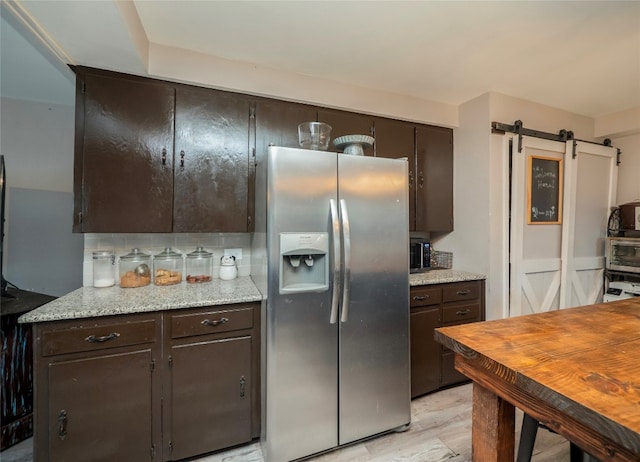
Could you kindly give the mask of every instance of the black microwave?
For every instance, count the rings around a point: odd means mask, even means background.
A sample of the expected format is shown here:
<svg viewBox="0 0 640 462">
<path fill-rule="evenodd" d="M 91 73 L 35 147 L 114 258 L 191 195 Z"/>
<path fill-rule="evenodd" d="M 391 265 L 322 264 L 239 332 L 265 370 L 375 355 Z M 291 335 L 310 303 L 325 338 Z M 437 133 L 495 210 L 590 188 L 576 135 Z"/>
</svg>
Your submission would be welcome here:
<svg viewBox="0 0 640 462">
<path fill-rule="evenodd" d="M 410 259 L 410 273 L 416 273 L 426 271 L 430 269 L 431 253 L 431 247 L 430 242 L 420 239 L 410 239 L 410 247 L 409 251 Z"/>
</svg>

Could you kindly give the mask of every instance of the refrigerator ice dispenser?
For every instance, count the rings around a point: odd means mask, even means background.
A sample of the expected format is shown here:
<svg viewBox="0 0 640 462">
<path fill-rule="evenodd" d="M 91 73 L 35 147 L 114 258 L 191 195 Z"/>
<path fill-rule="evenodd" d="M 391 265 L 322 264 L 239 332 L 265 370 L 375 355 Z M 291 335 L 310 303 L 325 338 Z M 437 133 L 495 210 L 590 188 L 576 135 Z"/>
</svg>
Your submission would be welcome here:
<svg viewBox="0 0 640 462">
<path fill-rule="evenodd" d="M 311 292 L 322 292 L 328 290 L 329 285 L 328 246 L 328 232 L 320 233 L 280 233 L 280 282 L 279 293 L 284 294 L 289 294 Z"/>
</svg>

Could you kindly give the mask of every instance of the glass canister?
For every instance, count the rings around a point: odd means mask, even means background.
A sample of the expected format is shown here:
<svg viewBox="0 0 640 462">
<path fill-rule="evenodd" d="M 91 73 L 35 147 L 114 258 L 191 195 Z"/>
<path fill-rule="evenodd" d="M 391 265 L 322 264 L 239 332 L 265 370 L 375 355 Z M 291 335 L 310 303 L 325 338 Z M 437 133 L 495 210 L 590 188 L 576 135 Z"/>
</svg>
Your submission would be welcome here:
<svg viewBox="0 0 640 462">
<path fill-rule="evenodd" d="M 154 284 L 160 286 L 176 284 L 180 283 L 182 280 L 183 261 L 182 254 L 175 252 L 168 246 L 164 251 L 154 256 L 153 266 L 154 268 Z"/>
<path fill-rule="evenodd" d="M 120 256 L 119 274 L 120 278 L 120 287 L 125 288 L 133 288 L 146 286 L 150 284 L 151 280 L 151 256 L 134 247 L 129 254 Z"/>
<path fill-rule="evenodd" d="M 93 286 L 100 288 L 113 286 L 115 283 L 115 273 L 114 269 L 115 259 L 114 251 L 104 250 L 101 250 L 93 252 Z"/>
<path fill-rule="evenodd" d="M 213 257 L 212 253 L 205 250 L 199 246 L 196 250 L 186 255 L 186 263 L 185 261 L 187 277 L 186 278 L 187 283 L 197 283 L 210 282 L 212 279 L 212 265 Z"/>
</svg>

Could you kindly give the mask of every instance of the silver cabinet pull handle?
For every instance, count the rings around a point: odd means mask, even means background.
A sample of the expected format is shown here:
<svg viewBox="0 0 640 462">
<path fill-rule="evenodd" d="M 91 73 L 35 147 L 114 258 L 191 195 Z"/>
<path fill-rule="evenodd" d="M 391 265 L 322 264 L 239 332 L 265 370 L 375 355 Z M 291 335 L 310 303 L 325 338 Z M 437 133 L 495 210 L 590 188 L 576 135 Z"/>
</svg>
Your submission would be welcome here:
<svg viewBox="0 0 640 462">
<path fill-rule="evenodd" d="M 470 290 L 461 290 L 456 292 L 457 295 L 468 295 L 470 292 Z"/>
<path fill-rule="evenodd" d="M 162 165 L 164 166 L 166 165 L 167 153 L 166 148 L 163 148 L 162 151 L 161 160 L 162 158 Z"/>
<path fill-rule="evenodd" d="M 218 320 L 213 320 L 206 319 L 201 322 L 202 325 L 209 326 L 216 326 L 227 323 L 229 319 L 225 317 L 223 317 Z"/>
<path fill-rule="evenodd" d="M 466 309 L 464 310 L 458 310 L 455 315 L 462 316 L 469 314 L 471 311 L 470 309 Z"/>
<path fill-rule="evenodd" d="M 120 334 L 116 332 L 113 332 L 109 334 L 108 335 L 96 337 L 95 335 L 91 335 L 85 338 L 85 340 L 91 343 L 100 343 L 108 341 L 114 339 L 119 338 Z"/>
<path fill-rule="evenodd" d="M 413 299 L 417 301 L 420 301 L 428 299 L 430 297 L 427 295 L 423 295 L 425 296 L 414 296 Z"/>
</svg>

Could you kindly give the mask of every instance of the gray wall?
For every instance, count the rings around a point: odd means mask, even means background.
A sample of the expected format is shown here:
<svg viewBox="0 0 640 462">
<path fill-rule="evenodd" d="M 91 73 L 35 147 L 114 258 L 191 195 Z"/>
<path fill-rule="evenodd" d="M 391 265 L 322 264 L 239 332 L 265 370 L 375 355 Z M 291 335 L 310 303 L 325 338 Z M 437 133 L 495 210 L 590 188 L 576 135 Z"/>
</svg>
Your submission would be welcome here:
<svg viewBox="0 0 640 462">
<path fill-rule="evenodd" d="M 8 208 L 10 212 L 7 224 L 9 239 L 7 243 L 6 279 L 22 289 L 56 296 L 60 296 L 78 288 L 82 281 L 82 259 L 84 242 L 83 235 L 71 233 L 72 213 L 72 193 L 47 191 L 33 189 L 11 188 L 9 192 Z"/>
<path fill-rule="evenodd" d="M 72 100 L 68 105 L 58 105 L 2 98 L 0 109 L 0 151 L 5 157 L 7 180 L 6 214 L 3 271 L 6 279 L 20 288 L 56 296 L 60 296 L 82 286 L 83 247 L 84 243 L 83 234 L 72 234 L 74 109 Z"/>
</svg>

